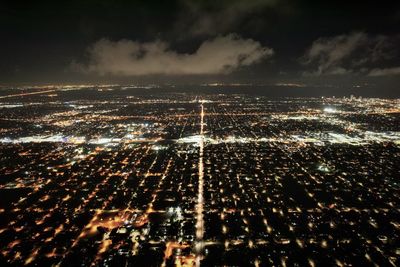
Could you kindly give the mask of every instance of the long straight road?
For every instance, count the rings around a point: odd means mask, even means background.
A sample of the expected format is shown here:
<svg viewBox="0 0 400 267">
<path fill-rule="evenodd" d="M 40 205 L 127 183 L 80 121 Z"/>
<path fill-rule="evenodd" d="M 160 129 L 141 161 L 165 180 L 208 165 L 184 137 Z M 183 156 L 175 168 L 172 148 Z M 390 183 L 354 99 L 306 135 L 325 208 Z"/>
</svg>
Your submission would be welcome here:
<svg viewBox="0 0 400 267">
<path fill-rule="evenodd" d="M 204 107 L 202 102 L 201 106 L 200 119 L 200 128 L 199 151 L 198 174 L 198 190 L 196 210 L 196 243 L 195 247 L 196 259 L 196 266 L 200 266 L 200 262 L 203 256 L 204 243 L 203 239 L 204 233 L 204 223 L 203 212 L 204 198 L 203 194 L 204 186 L 204 165 L 203 161 L 204 139 Z"/>
</svg>

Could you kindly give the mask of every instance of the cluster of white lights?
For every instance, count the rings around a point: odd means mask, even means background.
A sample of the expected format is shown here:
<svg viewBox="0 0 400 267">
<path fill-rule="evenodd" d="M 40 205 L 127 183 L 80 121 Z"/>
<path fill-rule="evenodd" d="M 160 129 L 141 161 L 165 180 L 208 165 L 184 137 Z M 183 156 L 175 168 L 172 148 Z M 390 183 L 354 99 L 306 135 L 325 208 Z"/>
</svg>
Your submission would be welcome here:
<svg viewBox="0 0 400 267">
<path fill-rule="evenodd" d="M 326 107 L 322 110 L 326 113 L 336 113 L 337 111 L 335 108 L 331 107 Z"/>
</svg>

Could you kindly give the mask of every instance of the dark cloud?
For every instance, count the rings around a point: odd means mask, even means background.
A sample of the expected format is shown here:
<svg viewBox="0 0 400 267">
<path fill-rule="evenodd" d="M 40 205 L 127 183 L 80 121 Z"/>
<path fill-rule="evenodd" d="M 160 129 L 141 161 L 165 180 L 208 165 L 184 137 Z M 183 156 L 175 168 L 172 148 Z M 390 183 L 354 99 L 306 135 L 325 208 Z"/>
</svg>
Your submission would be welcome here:
<svg viewBox="0 0 400 267">
<path fill-rule="evenodd" d="M 237 30 L 238 25 L 246 18 L 256 12 L 265 8 L 275 8 L 279 2 L 283 0 L 235 0 L 207 1 L 185 0 L 180 1 L 181 12 L 175 24 L 177 30 L 184 33 L 185 37 L 202 36 L 224 34 L 224 33 Z"/>
<path fill-rule="evenodd" d="M 376 76 L 374 77 L 381 76 L 387 76 L 400 75 L 400 67 L 393 67 L 389 68 L 375 68 L 371 70 L 370 71 L 368 74 L 370 76 Z"/>
<path fill-rule="evenodd" d="M 399 76 L 392 78 L 382 76 L 394 76 L 400 64 L 398 51 L 400 22 L 399 18 L 400 0 L 364 1 L 271 0 L 148 0 L 60 0 L 56 2 L 49 0 L 26 1 L 20 0 L 6 1 L 2 3 L 0 10 L 0 82 L 41 81 L 94 81 L 99 80 L 128 81 L 133 75 L 135 80 L 140 78 L 152 79 L 156 77 L 137 77 L 152 74 L 159 74 L 172 83 L 180 79 L 196 82 L 208 78 L 226 82 L 255 82 L 266 83 L 285 80 L 300 82 L 328 81 L 334 83 L 342 79 L 353 82 L 359 79 L 389 80 L 393 85 Z M 75 68 L 80 72 L 71 72 L 70 62 L 76 60 Z M 275 50 L 271 60 L 260 60 L 271 55 L 270 46 Z M 231 32 L 243 38 L 227 38 Z M 204 50 L 208 47 L 213 47 L 213 53 Z M 302 64 L 298 60 L 303 55 Z M 260 45 L 258 50 L 254 44 Z"/>
<path fill-rule="evenodd" d="M 307 51 L 302 60 L 305 65 L 316 65 L 316 69 L 304 74 L 311 75 L 334 74 L 345 74 L 352 71 L 344 68 L 342 65 L 345 59 L 352 55 L 357 48 L 366 42 L 367 38 L 364 33 L 357 32 L 347 35 L 343 35 L 327 38 L 321 38 L 313 42 L 312 46 Z"/>
<path fill-rule="evenodd" d="M 102 75 L 109 74 L 125 76 L 151 75 L 155 74 L 178 75 L 183 75 L 224 74 L 229 73 L 241 67 L 251 65 L 265 58 L 272 56 L 273 52 L 272 48 L 264 47 L 258 42 L 251 39 L 241 39 L 238 35 L 230 34 L 225 36 L 220 36 L 203 42 L 194 53 L 179 53 L 170 49 L 170 45 L 166 42 L 158 41 L 144 43 L 128 40 L 112 41 L 105 39 L 99 41 L 89 48 L 89 60 L 88 64 L 75 64 L 73 65 L 84 72 L 95 73 Z"/>
<path fill-rule="evenodd" d="M 320 38 L 314 41 L 311 46 L 306 52 L 301 59 L 303 65 L 314 68 L 304 72 L 304 75 L 309 76 L 354 74 L 368 72 L 372 65 L 394 59 L 397 55 L 396 44 L 397 37 L 380 35 L 376 36 L 369 35 L 363 32 L 353 32 L 353 33 L 324 38 Z"/>
</svg>

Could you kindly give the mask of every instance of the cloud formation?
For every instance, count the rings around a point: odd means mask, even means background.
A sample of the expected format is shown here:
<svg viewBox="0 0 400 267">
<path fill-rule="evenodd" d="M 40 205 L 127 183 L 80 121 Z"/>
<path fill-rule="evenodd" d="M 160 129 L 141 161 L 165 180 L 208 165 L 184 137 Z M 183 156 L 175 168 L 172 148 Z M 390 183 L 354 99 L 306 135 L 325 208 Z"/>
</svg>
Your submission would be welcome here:
<svg viewBox="0 0 400 267">
<path fill-rule="evenodd" d="M 394 67 L 390 68 L 376 68 L 371 70 L 368 74 L 370 76 L 387 76 L 400 75 L 400 67 Z"/>
<path fill-rule="evenodd" d="M 183 7 L 184 12 L 182 13 L 180 18 L 177 22 L 177 29 L 182 32 L 188 33 L 193 36 L 215 35 L 219 33 L 226 33 L 240 25 L 243 19 L 250 16 L 258 10 L 266 8 L 275 8 L 281 0 L 228 0 L 212 1 L 208 3 L 206 1 L 188 0 L 181 0 L 180 2 Z"/>
<path fill-rule="evenodd" d="M 374 64 L 393 59 L 396 57 L 396 50 L 393 41 L 397 37 L 391 38 L 383 35 L 375 36 L 370 36 L 362 32 L 353 32 L 352 34 L 340 35 L 328 38 L 322 38 L 315 40 L 300 61 L 313 69 L 303 73 L 309 76 L 332 75 L 340 75 L 353 73 L 368 73 Z M 372 73 L 378 73 L 377 70 Z M 383 75 L 384 72 L 379 72 Z"/>
<path fill-rule="evenodd" d="M 273 50 L 267 47 L 263 47 L 260 43 L 251 39 L 242 39 L 233 33 L 226 36 L 219 36 L 213 39 L 203 42 L 194 53 L 190 54 L 179 53 L 170 49 L 170 45 L 165 42 L 159 41 L 144 43 L 128 40 L 112 41 L 103 39 L 95 43 L 88 51 L 89 60 L 87 64 L 76 64 L 81 71 L 103 75 L 107 74 L 127 76 L 134 76 L 158 74 L 173 75 L 190 75 L 213 74 L 222 74 L 229 73 L 243 66 L 248 66 L 273 55 Z"/>
</svg>

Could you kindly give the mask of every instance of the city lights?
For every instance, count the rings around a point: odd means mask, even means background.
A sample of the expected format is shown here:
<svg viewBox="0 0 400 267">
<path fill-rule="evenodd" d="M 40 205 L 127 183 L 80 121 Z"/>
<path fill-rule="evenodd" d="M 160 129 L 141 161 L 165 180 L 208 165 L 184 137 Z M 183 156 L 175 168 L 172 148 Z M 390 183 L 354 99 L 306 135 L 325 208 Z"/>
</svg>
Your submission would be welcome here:
<svg viewBox="0 0 400 267">
<path fill-rule="evenodd" d="M 139 95 L 120 97 L 121 91 L 135 90 L 114 85 L 110 91 L 107 87 L 85 88 L 90 99 L 72 100 L 73 88 L 57 92 L 50 102 L 40 99 L 40 94 L 32 94 L 4 99 L 0 106 L 4 114 L 0 137 L 0 164 L 2 203 L 0 214 L 4 218 L 0 228 L 1 255 L 9 264 L 46 266 L 51 265 L 68 266 L 76 263 L 87 266 L 114 266 L 118 263 L 143 265 L 145 261 L 160 266 L 240 265 L 251 262 L 259 265 L 302 264 L 348 265 L 356 256 L 360 264 L 379 263 L 383 266 L 394 263 L 397 253 L 395 243 L 399 236 L 397 174 L 400 155 L 399 100 L 394 99 L 304 98 L 271 99 L 263 96 L 241 95 L 220 95 L 170 94 L 148 97 Z M 36 107 L 33 117 L 32 107 Z"/>
</svg>

